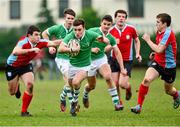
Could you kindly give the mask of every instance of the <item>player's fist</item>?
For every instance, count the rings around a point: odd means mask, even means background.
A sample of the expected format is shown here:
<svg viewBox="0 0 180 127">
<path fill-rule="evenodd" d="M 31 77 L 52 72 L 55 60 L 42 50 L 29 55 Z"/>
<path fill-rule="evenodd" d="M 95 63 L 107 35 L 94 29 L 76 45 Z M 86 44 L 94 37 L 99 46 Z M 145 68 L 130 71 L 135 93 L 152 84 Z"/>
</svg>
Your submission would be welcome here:
<svg viewBox="0 0 180 127">
<path fill-rule="evenodd" d="M 56 48 L 54 47 L 49 47 L 49 53 L 52 54 L 56 53 Z"/>
<path fill-rule="evenodd" d="M 38 48 L 32 48 L 32 51 L 36 53 L 39 53 L 40 51 L 40 49 Z"/>
<path fill-rule="evenodd" d="M 154 58 L 155 52 L 151 52 L 151 54 L 149 56 L 149 60 L 153 60 Z"/>
</svg>

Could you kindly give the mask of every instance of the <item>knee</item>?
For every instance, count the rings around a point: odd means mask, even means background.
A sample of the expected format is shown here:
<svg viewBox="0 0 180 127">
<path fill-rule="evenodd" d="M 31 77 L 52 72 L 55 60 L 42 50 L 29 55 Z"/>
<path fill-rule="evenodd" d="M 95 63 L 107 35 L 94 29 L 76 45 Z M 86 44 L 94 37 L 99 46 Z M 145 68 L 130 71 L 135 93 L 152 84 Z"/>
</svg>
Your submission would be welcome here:
<svg viewBox="0 0 180 127">
<path fill-rule="evenodd" d="M 74 86 L 72 87 L 79 88 L 80 84 L 80 82 L 76 80 L 73 80 L 72 84 Z"/>
<path fill-rule="evenodd" d="M 109 74 L 107 74 L 103 76 L 106 81 L 109 82 L 111 79 L 112 81 L 111 76 L 110 74 Z"/>
<path fill-rule="evenodd" d="M 96 85 L 94 84 L 89 87 L 91 89 L 89 90 L 94 90 Z"/>
<path fill-rule="evenodd" d="M 174 92 L 173 89 L 166 89 L 165 87 L 165 93 L 169 95 L 173 95 Z"/>
<path fill-rule="evenodd" d="M 152 79 L 145 77 L 143 81 L 143 84 L 149 84 L 152 80 Z"/>
<path fill-rule="evenodd" d="M 125 89 L 127 86 L 127 82 L 119 82 L 119 86 L 123 89 Z"/>
<path fill-rule="evenodd" d="M 29 82 L 27 84 L 27 89 L 30 94 L 34 93 L 33 92 L 33 83 Z"/>
<path fill-rule="evenodd" d="M 9 88 L 8 90 L 10 95 L 12 96 L 15 95 L 16 92 L 15 91 L 13 88 Z"/>
</svg>

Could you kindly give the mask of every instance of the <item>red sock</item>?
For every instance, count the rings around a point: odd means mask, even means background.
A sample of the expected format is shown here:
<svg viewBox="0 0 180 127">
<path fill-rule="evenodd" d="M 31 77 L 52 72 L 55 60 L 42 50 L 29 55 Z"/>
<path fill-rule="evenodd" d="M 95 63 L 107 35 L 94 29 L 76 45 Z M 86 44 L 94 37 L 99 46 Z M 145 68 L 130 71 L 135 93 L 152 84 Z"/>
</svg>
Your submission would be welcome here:
<svg viewBox="0 0 180 127">
<path fill-rule="evenodd" d="M 24 93 L 24 94 L 22 98 L 22 108 L 21 112 L 27 112 L 27 109 L 32 99 L 33 95 L 30 95 L 25 92 Z"/>
<path fill-rule="evenodd" d="M 178 91 L 176 91 L 175 94 L 172 95 L 174 100 L 178 98 Z"/>
<path fill-rule="evenodd" d="M 141 108 L 144 101 L 146 95 L 148 91 L 148 88 L 150 87 L 144 86 L 142 83 L 139 88 L 138 100 L 138 104 L 140 104 Z"/>
</svg>

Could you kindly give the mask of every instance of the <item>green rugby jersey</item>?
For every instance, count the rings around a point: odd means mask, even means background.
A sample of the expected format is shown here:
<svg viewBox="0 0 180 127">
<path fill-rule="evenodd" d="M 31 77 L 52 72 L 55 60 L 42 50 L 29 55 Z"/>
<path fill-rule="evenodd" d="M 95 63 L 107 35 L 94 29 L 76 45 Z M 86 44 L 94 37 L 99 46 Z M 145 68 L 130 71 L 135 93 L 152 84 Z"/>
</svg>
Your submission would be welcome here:
<svg viewBox="0 0 180 127">
<path fill-rule="evenodd" d="M 63 24 L 59 25 L 55 25 L 49 28 L 48 28 L 47 32 L 48 30 L 48 35 L 51 36 L 55 36 L 57 40 L 58 39 L 62 39 L 68 34 L 71 32 L 72 32 L 73 29 L 72 28 L 68 30 L 67 29 Z M 61 53 L 57 52 L 56 57 L 58 58 L 69 59 L 69 55 L 65 53 Z"/>
<path fill-rule="evenodd" d="M 86 30 L 85 31 L 83 37 L 81 39 L 77 39 L 75 36 L 75 34 L 76 33 L 72 32 L 69 34 L 63 39 L 64 43 L 68 44 L 68 43 L 71 39 L 75 39 L 79 40 L 80 48 L 79 54 L 76 56 L 69 56 L 70 61 L 71 65 L 75 66 L 76 67 L 82 67 L 87 66 L 91 64 L 91 48 L 92 44 L 96 39 L 96 38 L 100 36 L 98 33 L 92 31 Z"/>
<path fill-rule="evenodd" d="M 107 45 L 108 44 L 98 42 L 96 39 L 95 42 L 92 43 L 92 48 L 98 47 L 100 50 L 98 53 L 93 53 L 92 51 L 91 55 L 91 59 L 94 60 L 100 58 L 102 58 L 105 54 L 104 50 Z M 108 38 L 110 42 L 111 47 L 112 46 L 115 46 L 116 45 L 116 41 L 114 37 L 109 33 L 107 35 L 106 33 L 106 38 Z M 91 28 L 88 30 L 93 31 L 101 35 L 103 35 L 103 33 L 100 28 L 101 27 L 93 27 L 95 28 Z"/>
</svg>

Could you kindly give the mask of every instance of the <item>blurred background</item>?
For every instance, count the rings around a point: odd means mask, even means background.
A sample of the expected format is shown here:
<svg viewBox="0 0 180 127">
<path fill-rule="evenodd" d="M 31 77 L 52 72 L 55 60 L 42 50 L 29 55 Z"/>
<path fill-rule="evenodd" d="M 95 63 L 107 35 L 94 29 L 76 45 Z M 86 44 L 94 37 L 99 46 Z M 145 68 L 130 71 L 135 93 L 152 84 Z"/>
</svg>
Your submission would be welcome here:
<svg viewBox="0 0 180 127">
<path fill-rule="evenodd" d="M 108 14 L 112 15 L 114 18 L 114 12 L 118 9 L 125 9 L 128 13 L 128 23 L 136 26 L 138 32 L 140 36 L 141 44 L 141 52 L 143 60 L 141 64 L 138 64 L 136 60 L 134 60 L 134 66 L 141 67 L 146 67 L 148 63 L 148 57 L 151 51 L 149 47 L 141 38 L 142 34 L 145 32 L 151 34 L 151 38 L 154 42 L 155 38 L 155 31 L 156 15 L 160 13 L 167 13 L 171 15 L 172 19 L 171 26 L 176 34 L 178 49 L 180 49 L 180 24 L 179 26 L 180 18 L 179 14 L 180 8 L 180 0 L 0 0 L 0 46 L 1 50 L 0 55 L 0 69 L 4 71 L 4 66 L 7 58 L 16 44 L 18 40 L 21 36 L 26 34 L 27 27 L 30 25 L 37 25 L 42 31 L 51 26 L 57 24 L 63 23 L 63 12 L 65 8 L 71 8 L 77 13 L 78 17 L 84 18 L 86 22 L 86 27 L 87 29 L 91 27 L 99 26 L 100 19 L 103 15 Z M 47 50 L 45 50 L 43 56 L 41 55 L 43 58 L 42 64 L 45 66 L 40 69 L 45 70 L 50 68 L 50 60 L 54 59 L 55 56 L 49 55 Z M 177 57 L 177 65 L 180 66 L 180 50 L 178 50 Z M 57 70 L 55 76 L 57 76 L 58 74 Z M 49 80 L 50 79 L 54 78 L 49 76 Z"/>
</svg>

